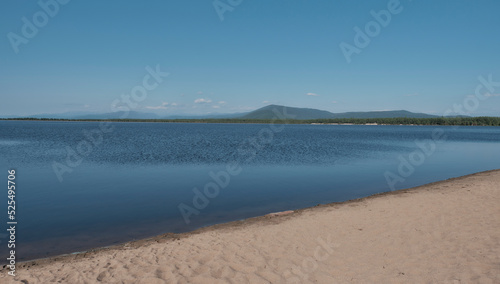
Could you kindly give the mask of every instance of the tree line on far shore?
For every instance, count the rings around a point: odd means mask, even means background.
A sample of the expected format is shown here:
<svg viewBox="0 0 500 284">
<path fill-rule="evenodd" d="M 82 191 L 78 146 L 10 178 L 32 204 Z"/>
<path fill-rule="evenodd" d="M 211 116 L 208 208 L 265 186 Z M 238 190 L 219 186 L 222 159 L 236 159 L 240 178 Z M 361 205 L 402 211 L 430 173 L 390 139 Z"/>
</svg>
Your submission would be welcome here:
<svg viewBox="0 0 500 284">
<path fill-rule="evenodd" d="M 396 118 L 387 118 L 347 119 L 323 119 L 309 120 L 308 123 L 342 123 L 365 124 L 376 124 L 403 125 L 448 125 L 471 126 L 500 126 L 500 117 L 447 117 L 425 118 L 412 118 L 398 117 Z"/>
<path fill-rule="evenodd" d="M 2 118 L 1 120 L 15 120 L 38 121 L 100 121 L 123 122 L 136 122 L 179 123 L 254 123 L 265 124 L 269 123 L 284 124 L 284 123 L 291 124 L 367 124 L 400 125 L 433 125 L 472 126 L 500 126 L 500 117 L 447 117 L 425 118 L 417 118 L 398 117 L 394 118 L 348 118 L 326 119 L 298 120 L 289 119 L 285 121 L 284 120 L 254 119 L 240 119 L 236 118 L 226 119 L 68 119 L 46 118 Z"/>
</svg>

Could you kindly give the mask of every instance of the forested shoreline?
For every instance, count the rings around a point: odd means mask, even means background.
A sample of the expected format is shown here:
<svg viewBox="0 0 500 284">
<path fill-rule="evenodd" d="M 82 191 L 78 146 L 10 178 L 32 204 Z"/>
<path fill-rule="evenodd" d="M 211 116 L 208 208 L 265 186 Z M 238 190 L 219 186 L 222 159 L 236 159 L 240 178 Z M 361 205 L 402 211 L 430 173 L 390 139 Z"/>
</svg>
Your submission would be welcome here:
<svg viewBox="0 0 500 284">
<path fill-rule="evenodd" d="M 132 122 L 170 123 L 249 123 L 266 124 L 270 123 L 281 124 L 349 124 L 362 125 L 366 124 L 373 125 L 375 124 L 380 125 L 444 125 L 467 126 L 500 126 L 500 117 L 448 117 L 426 118 L 412 118 L 401 117 L 397 118 L 350 118 L 328 119 L 297 120 L 289 119 L 286 120 L 278 119 L 271 120 L 267 119 L 68 119 L 46 118 L 1 118 L 0 120 L 33 121 L 89 121 Z"/>
</svg>

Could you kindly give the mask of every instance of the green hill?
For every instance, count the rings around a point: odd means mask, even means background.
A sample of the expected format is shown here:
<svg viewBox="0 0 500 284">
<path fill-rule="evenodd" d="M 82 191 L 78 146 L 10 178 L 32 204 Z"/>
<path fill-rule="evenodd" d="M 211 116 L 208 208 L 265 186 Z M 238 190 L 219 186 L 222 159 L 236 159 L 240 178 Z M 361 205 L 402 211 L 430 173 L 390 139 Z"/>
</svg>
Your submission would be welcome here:
<svg viewBox="0 0 500 284">
<path fill-rule="evenodd" d="M 272 119 L 276 117 L 275 110 L 283 114 L 283 108 L 285 108 L 289 119 L 307 120 L 310 119 L 325 119 L 348 118 L 394 118 L 398 117 L 417 118 L 432 118 L 437 116 L 421 113 L 415 113 L 403 110 L 387 111 L 354 112 L 334 113 L 327 111 L 308 108 L 303 108 L 289 107 L 277 105 L 270 105 L 251 112 L 239 118 L 242 119 Z"/>
<path fill-rule="evenodd" d="M 270 105 L 256 110 L 249 113 L 239 118 L 246 119 L 272 119 L 276 117 L 275 110 L 276 110 L 280 113 L 284 113 L 282 108 L 286 108 L 286 113 L 289 119 L 299 119 L 304 120 L 309 119 L 328 118 L 332 118 L 332 114 L 331 112 L 314 109 L 306 108 L 302 108 L 288 107 L 276 105 Z"/>
</svg>

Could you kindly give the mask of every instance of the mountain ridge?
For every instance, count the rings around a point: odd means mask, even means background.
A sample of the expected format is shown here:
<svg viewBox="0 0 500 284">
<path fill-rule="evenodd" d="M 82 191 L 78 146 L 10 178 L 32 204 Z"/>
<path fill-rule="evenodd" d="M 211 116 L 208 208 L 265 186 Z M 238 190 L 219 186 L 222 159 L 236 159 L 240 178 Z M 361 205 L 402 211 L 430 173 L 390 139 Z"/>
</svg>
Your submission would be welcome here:
<svg viewBox="0 0 500 284">
<path fill-rule="evenodd" d="M 281 111 L 284 107 L 287 110 L 283 112 L 287 114 L 287 118 L 300 120 L 317 119 L 327 119 L 350 118 L 393 118 L 397 117 L 418 118 L 434 118 L 439 116 L 422 113 L 416 113 L 405 110 L 377 111 L 332 113 L 328 111 L 309 108 L 304 108 L 290 107 L 278 105 L 269 105 L 251 112 L 240 118 L 245 119 L 272 119 L 276 117 L 275 110 Z"/>
<path fill-rule="evenodd" d="M 122 111 L 107 113 L 98 113 L 70 112 L 55 114 L 43 114 L 24 116 L 25 118 L 72 119 L 159 119 L 250 119 L 272 119 L 277 116 L 276 111 L 287 114 L 288 119 L 306 120 L 317 119 L 365 118 L 394 118 L 398 117 L 411 118 L 436 118 L 440 116 L 423 113 L 417 113 L 404 110 L 372 111 L 349 112 L 335 113 L 329 111 L 311 108 L 302 108 L 271 104 L 257 109 L 253 111 L 242 113 L 226 113 L 198 115 L 180 114 L 162 115 L 150 112 L 144 112 L 134 111 L 126 112 Z M 0 116 L 3 118 L 19 118 L 22 116 Z"/>
</svg>

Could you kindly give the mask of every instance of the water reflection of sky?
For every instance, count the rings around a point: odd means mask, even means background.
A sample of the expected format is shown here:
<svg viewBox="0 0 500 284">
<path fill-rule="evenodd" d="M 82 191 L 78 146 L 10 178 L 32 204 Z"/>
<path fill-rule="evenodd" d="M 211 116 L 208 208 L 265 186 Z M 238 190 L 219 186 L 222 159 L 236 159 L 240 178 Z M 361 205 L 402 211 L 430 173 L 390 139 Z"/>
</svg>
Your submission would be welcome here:
<svg viewBox="0 0 500 284">
<path fill-rule="evenodd" d="M 13 124 L 1 122 L 0 151 L 3 159 L 0 163 L 1 169 L 16 167 L 18 187 L 18 241 L 23 244 L 18 251 L 21 258 L 46 256 L 47 252 L 56 253 L 76 251 L 167 232 L 183 232 L 202 226 L 260 215 L 272 212 L 313 206 L 317 204 L 348 200 L 389 190 L 384 174 L 387 170 L 397 174 L 400 156 L 406 160 L 413 151 L 419 151 L 414 139 L 428 139 L 434 127 L 396 126 L 324 126 L 288 125 L 282 133 L 277 133 L 273 142 L 257 153 L 256 159 L 241 164 L 242 173 L 232 177 L 228 186 L 197 215 L 193 215 L 190 224 L 186 225 L 177 207 L 180 203 L 191 204 L 193 197 L 193 188 L 201 189 L 211 179 L 209 173 L 222 170 L 241 141 L 256 134 L 264 125 L 121 124 L 116 124 L 116 131 L 103 140 L 102 144 L 59 183 L 51 167 L 51 161 L 64 161 L 65 146 L 78 143 L 82 129 L 94 127 L 93 123 L 39 124 L 33 122 Z M 448 139 L 437 147 L 422 165 L 415 167 L 414 173 L 395 187 L 401 189 L 485 170 L 500 168 L 500 129 L 489 127 L 464 127 L 455 129 L 445 128 Z M 6 196 L 0 196 L 0 202 L 6 203 Z M 4 133 L 10 129 L 10 138 Z"/>
</svg>

